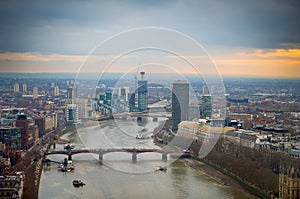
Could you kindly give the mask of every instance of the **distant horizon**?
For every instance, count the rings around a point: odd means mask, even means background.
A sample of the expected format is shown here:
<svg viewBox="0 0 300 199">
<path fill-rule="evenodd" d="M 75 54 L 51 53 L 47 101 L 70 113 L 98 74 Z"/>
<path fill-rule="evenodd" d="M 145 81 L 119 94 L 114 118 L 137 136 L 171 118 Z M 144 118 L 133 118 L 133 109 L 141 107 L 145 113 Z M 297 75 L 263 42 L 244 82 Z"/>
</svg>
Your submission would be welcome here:
<svg viewBox="0 0 300 199">
<path fill-rule="evenodd" d="M 0 72 L 0 77 L 3 78 L 2 74 L 3 75 L 10 75 L 14 76 L 15 75 L 20 77 L 16 77 L 18 78 L 23 78 L 19 75 L 26 75 L 24 76 L 31 75 L 43 75 L 43 76 L 47 75 L 47 74 L 51 76 L 54 75 L 62 75 L 75 76 L 78 74 L 74 72 Z M 235 75 L 224 75 L 220 74 L 221 78 L 233 78 L 252 79 L 279 79 L 296 80 L 300 79 L 300 77 L 285 77 L 279 76 L 281 77 L 263 76 L 255 76 Z M 101 74 L 98 74 L 90 72 L 83 72 L 79 74 L 87 75 L 91 75 L 93 77 L 90 79 L 94 79 L 97 75 L 97 77 Z M 146 73 L 146 76 L 150 74 L 167 75 L 175 75 L 178 73 L 162 73 L 153 72 L 149 73 Z M 121 75 L 126 73 L 118 72 L 108 72 L 104 74 L 111 75 Z M 188 76 L 196 76 L 199 74 L 189 73 L 180 73 L 180 74 Z M 216 75 L 206 74 L 202 74 L 206 77 L 212 77 Z M 58 79 L 65 78 L 73 78 L 71 77 L 61 77 Z M 135 75 L 134 71 L 133 73 L 128 73 L 134 75 Z M 29 77 L 22 77 L 25 78 L 31 78 Z M 36 78 L 40 78 L 38 77 L 33 77 Z M 14 77 L 9 77 L 12 78 Z"/>
</svg>

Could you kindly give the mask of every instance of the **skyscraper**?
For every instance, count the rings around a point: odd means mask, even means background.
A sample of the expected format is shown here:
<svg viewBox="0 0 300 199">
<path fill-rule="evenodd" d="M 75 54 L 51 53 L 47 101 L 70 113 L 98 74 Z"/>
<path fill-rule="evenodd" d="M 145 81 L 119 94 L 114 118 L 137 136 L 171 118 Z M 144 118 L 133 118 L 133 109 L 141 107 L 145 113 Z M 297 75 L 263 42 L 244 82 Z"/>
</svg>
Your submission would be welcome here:
<svg viewBox="0 0 300 199">
<path fill-rule="evenodd" d="M 177 131 L 178 129 L 178 124 L 182 121 L 188 120 L 188 116 L 189 96 L 189 84 L 184 80 L 178 80 L 174 82 L 173 81 L 172 96 L 172 129 L 173 131 Z"/>
<path fill-rule="evenodd" d="M 39 118 L 34 118 L 35 124 L 36 125 L 38 126 L 39 132 L 39 136 L 40 138 L 44 136 L 45 132 L 45 119 L 42 117 L 37 117 Z"/>
<path fill-rule="evenodd" d="M 84 119 L 88 118 L 88 100 L 86 99 L 76 99 L 76 103 L 78 112 L 78 116 L 80 119 Z"/>
<path fill-rule="evenodd" d="M 203 96 L 202 94 L 201 101 L 201 110 L 200 114 L 202 118 L 210 117 L 209 118 L 212 116 L 212 95 L 208 94 L 204 94 Z"/>
<path fill-rule="evenodd" d="M 72 87 L 68 87 L 67 90 L 67 99 L 72 100 L 74 97 L 74 88 Z"/>
<path fill-rule="evenodd" d="M 26 94 L 27 90 L 27 85 L 28 84 L 24 83 L 22 85 L 23 90 L 22 88 L 23 94 Z"/>
<path fill-rule="evenodd" d="M 125 89 L 125 96 L 126 94 L 125 99 L 127 101 L 130 99 L 128 97 L 130 96 L 128 95 L 130 92 L 130 87 L 126 86 L 122 87 Z"/>
<path fill-rule="evenodd" d="M 79 119 L 78 108 L 76 104 L 68 104 L 66 108 L 66 119 L 68 123 L 78 123 L 79 121 Z"/>
<path fill-rule="evenodd" d="M 17 118 L 16 123 L 16 127 L 21 127 L 21 149 L 23 150 L 27 150 L 28 146 L 28 121 L 26 115 L 18 115 Z"/>
<path fill-rule="evenodd" d="M 54 96 L 59 96 L 59 88 L 56 84 L 54 87 Z"/>
<path fill-rule="evenodd" d="M 121 99 L 127 100 L 126 99 L 126 89 L 124 88 L 120 88 L 120 94 L 119 94 Z"/>
<path fill-rule="evenodd" d="M 129 95 L 128 99 L 129 97 L 129 103 L 128 101 L 129 105 L 129 112 L 134 112 L 135 110 L 135 93 L 131 93 L 127 94 Z"/>
<path fill-rule="evenodd" d="M 19 88 L 19 84 L 17 83 L 15 83 L 14 86 L 14 92 L 20 92 Z"/>
<path fill-rule="evenodd" d="M 145 77 L 145 72 L 140 72 L 141 78 L 142 79 L 138 80 L 138 110 L 141 112 L 146 111 L 148 108 L 148 81 L 144 79 Z"/>
<path fill-rule="evenodd" d="M 38 89 L 39 88 L 35 87 L 33 89 L 33 99 L 37 99 L 38 97 Z"/>
</svg>

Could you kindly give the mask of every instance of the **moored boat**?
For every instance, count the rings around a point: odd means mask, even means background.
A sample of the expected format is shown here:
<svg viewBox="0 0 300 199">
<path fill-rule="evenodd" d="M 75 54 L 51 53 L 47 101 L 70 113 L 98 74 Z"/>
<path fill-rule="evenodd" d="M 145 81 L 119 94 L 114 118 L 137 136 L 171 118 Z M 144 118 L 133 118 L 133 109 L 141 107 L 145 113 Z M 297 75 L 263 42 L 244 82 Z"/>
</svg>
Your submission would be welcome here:
<svg viewBox="0 0 300 199">
<path fill-rule="evenodd" d="M 146 135 L 141 134 L 137 134 L 136 139 L 149 139 L 150 137 Z"/>
<path fill-rule="evenodd" d="M 158 166 L 153 169 L 156 171 L 167 171 L 167 167 L 166 166 L 162 167 L 164 166 Z"/>
<path fill-rule="evenodd" d="M 61 162 L 59 165 L 58 163 L 57 169 L 60 170 L 63 166 L 63 164 Z"/>
<path fill-rule="evenodd" d="M 84 183 L 80 180 L 73 180 L 73 186 L 78 187 L 86 185 L 84 184 L 86 183 Z"/>
</svg>

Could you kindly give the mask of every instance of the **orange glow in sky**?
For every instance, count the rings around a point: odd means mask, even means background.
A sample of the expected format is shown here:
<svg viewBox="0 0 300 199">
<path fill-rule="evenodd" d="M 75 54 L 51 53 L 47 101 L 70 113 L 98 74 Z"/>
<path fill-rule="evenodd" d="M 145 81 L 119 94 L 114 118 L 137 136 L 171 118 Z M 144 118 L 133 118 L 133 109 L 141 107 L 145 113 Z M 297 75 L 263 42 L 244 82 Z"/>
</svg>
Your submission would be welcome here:
<svg viewBox="0 0 300 199">
<path fill-rule="evenodd" d="M 211 56 L 217 67 L 221 75 L 240 76 L 274 77 L 282 78 L 287 77 L 295 78 L 300 77 L 300 49 L 270 49 L 266 50 L 262 49 L 255 49 L 251 51 L 247 50 L 243 51 L 239 50 L 240 52 L 211 54 Z M 82 55 L 43 54 L 33 53 L 17 53 L 8 52 L 0 54 L 0 72 L 41 73 L 39 72 L 58 73 L 68 72 L 69 73 L 76 72 L 86 56 Z M 176 71 L 182 73 L 194 73 L 194 70 L 183 67 L 179 63 L 173 62 L 169 65 Z M 128 68 L 125 67 L 111 70 L 110 72 L 128 72 Z M 161 73 L 165 70 L 157 70 L 157 68 L 150 72 L 157 73 Z M 187 57 L 192 61 L 198 57 Z M 103 58 L 98 57 L 94 60 L 101 59 Z M 94 72 L 98 70 L 93 71 L 86 71 L 89 72 Z M 105 57 L 109 59 L 111 57 Z"/>
</svg>

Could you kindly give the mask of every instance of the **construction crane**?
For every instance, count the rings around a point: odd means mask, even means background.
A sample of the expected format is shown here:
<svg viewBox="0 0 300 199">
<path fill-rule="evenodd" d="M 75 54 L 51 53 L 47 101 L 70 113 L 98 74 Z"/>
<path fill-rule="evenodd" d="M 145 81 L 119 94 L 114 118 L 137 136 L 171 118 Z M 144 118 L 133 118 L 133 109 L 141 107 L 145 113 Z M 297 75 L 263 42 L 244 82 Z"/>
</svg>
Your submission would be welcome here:
<svg viewBox="0 0 300 199">
<path fill-rule="evenodd" d="M 134 87 L 135 91 L 134 94 L 135 92 L 136 101 L 135 99 L 136 103 L 138 99 L 138 78 L 140 66 L 142 64 L 139 64 L 137 68 L 137 71 L 135 77 L 135 89 Z"/>
<path fill-rule="evenodd" d="M 137 92 L 138 86 L 138 79 L 139 69 L 141 64 L 139 64 L 137 68 L 137 71 L 135 77 L 135 94 Z"/>
</svg>

